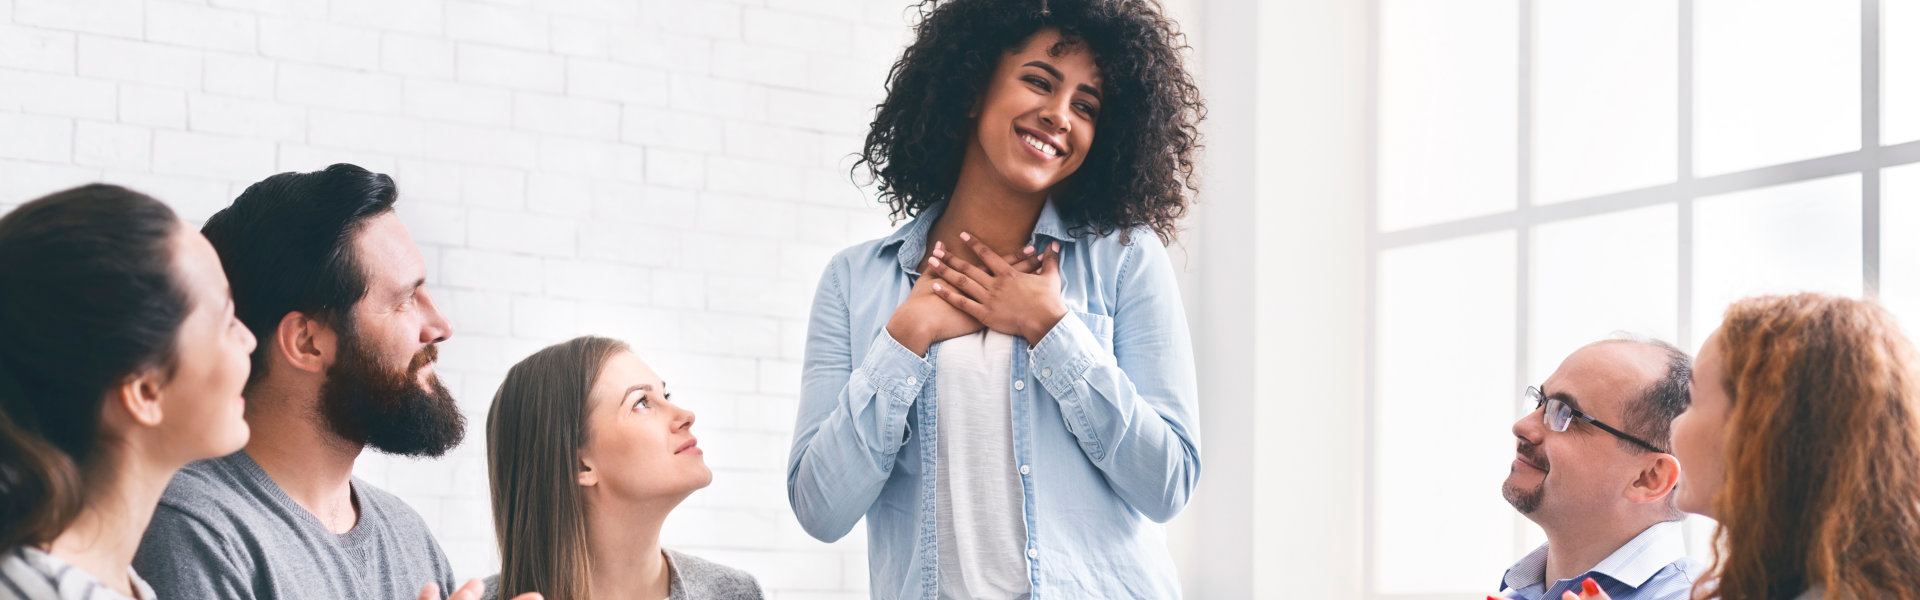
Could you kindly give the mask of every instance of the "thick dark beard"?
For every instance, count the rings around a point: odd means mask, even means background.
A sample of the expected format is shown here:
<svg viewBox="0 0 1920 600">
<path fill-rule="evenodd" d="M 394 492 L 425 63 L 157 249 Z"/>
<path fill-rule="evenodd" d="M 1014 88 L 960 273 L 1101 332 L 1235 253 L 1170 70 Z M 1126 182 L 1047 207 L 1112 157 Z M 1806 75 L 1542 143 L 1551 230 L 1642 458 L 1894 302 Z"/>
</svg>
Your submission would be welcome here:
<svg viewBox="0 0 1920 600">
<path fill-rule="evenodd" d="M 361 345 L 353 332 L 342 332 L 339 358 L 328 370 L 328 379 L 321 389 L 320 416 L 330 430 L 345 440 L 391 454 L 414 457 L 440 457 L 464 439 L 465 419 L 451 395 L 436 376 L 430 376 L 426 389 L 417 383 L 420 370 L 437 359 L 437 345 L 429 345 L 414 356 L 406 367 L 397 371 L 389 369 L 383 361 Z"/>
<path fill-rule="evenodd" d="M 1545 478 L 1537 485 L 1531 488 L 1503 485 L 1503 497 L 1519 512 L 1523 514 L 1531 514 L 1538 510 L 1544 499 L 1545 487 Z M 1517 451 L 1535 464 L 1550 469 L 1544 456 L 1540 455 L 1536 446 L 1522 442 Z"/>
</svg>

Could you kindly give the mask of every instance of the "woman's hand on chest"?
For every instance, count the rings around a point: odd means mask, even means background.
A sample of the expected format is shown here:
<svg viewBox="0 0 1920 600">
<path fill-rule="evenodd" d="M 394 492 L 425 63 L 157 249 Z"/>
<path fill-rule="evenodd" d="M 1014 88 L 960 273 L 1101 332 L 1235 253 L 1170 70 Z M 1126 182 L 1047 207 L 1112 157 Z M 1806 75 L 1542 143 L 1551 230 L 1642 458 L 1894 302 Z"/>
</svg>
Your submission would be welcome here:
<svg viewBox="0 0 1920 600">
<path fill-rule="evenodd" d="M 1060 291 L 1059 243 L 1055 242 L 1043 253 L 1035 254 L 1032 247 L 1026 249 L 1029 259 L 1011 264 L 970 234 L 962 233 L 962 238 L 984 264 L 976 265 L 945 252 L 938 244 L 928 262 L 927 274 L 938 280 L 932 290 L 940 299 L 992 330 L 1024 338 L 1030 346 L 1037 344 L 1068 312 Z M 1015 265 L 1031 264 L 1037 258 L 1038 269 L 1024 270 Z"/>
</svg>

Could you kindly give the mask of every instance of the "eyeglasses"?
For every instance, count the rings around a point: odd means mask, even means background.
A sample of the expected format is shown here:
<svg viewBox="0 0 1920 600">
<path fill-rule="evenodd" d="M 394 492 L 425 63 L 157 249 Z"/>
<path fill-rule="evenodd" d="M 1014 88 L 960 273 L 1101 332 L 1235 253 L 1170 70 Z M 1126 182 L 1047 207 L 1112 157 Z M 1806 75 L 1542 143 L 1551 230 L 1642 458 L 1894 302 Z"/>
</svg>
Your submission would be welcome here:
<svg viewBox="0 0 1920 600">
<path fill-rule="evenodd" d="M 1548 428 L 1556 432 L 1565 432 L 1571 424 L 1572 419 L 1576 417 L 1604 431 L 1655 453 L 1667 452 L 1641 439 L 1610 426 L 1558 399 L 1545 396 L 1537 387 L 1530 386 L 1526 389 L 1523 398 L 1533 403 L 1536 409 L 1542 409 L 1544 421 Z"/>
</svg>

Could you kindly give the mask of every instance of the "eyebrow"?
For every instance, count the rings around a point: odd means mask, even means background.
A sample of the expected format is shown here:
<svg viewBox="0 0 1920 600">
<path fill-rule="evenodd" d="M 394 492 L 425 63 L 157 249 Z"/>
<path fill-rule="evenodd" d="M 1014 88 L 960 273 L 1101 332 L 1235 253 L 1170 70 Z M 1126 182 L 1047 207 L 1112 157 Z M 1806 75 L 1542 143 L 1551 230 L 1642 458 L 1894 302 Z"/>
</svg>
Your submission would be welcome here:
<svg viewBox="0 0 1920 600">
<path fill-rule="evenodd" d="M 629 387 L 621 396 L 624 398 L 636 391 L 649 391 L 653 389 L 651 384 L 643 383 Z"/>
<path fill-rule="evenodd" d="M 1583 408 L 1575 397 L 1565 392 L 1558 392 L 1546 395 L 1549 398 L 1557 399 L 1573 408 L 1573 409 L 1582 413 L 1588 412 Z"/>
<path fill-rule="evenodd" d="M 424 286 L 426 280 L 424 276 L 414 281 L 410 286 L 402 289 L 395 297 L 396 301 L 404 300 L 413 294 Z"/>
<path fill-rule="evenodd" d="M 1057 80 L 1063 81 L 1067 78 L 1056 68 L 1050 64 L 1043 61 L 1036 60 L 1028 62 L 1024 65 L 1039 68 L 1047 72 Z M 1096 99 L 1101 99 L 1100 91 L 1085 83 L 1077 85 L 1077 89 L 1092 96 Z"/>
</svg>

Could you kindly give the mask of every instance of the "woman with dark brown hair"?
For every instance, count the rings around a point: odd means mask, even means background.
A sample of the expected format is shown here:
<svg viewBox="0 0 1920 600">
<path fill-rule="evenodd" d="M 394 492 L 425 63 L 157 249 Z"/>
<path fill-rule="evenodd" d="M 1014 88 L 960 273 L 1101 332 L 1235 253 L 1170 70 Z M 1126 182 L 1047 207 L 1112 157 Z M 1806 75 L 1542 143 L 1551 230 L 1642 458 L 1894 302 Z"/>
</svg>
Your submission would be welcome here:
<svg viewBox="0 0 1920 600">
<path fill-rule="evenodd" d="M 695 414 L 673 403 L 664 381 L 620 341 L 588 335 L 542 349 L 512 367 L 496 395 L 487 422 L 488 459 L 494 518 L 502 563 L 501 575 L 488 579 L 485 598 L 539 591 L 548 600 L 690 599 L 757 600 L 763 596 L 758 584 L 750 574 L 660 547 L 660 531 L 669 512 L 692 493 L 709 485 L 713 476 L 691 431 Z"/>
<path fill-rule="evenodd" d="M 134 554 L 172 475 L 190 462 L 234 453 L 250 439 L 242 394 L 256 340 L 237 319 L 220 259 L 205 237 L 185 225 L 166 205 L 141 193 L 111 185 L 93 184 L 56 193 L 24 204 L 0 220 L 0 600 L 153 599 L 156 593 L 131 567 Z"/>
<path fill-rule="evenodd" d="M 1851 600 L 1920 598 L 1920 404 L 1920 379 L 1915 350 L 1888 312 L 1874 302 L 1817 294 L 1747 298 L 1728 307 L 1721 328 L 1705 340 L 1695 363 L 1691 408 L 1674 422 L 1675 451 L 1685 471 L 1677 500 L 1682 510 L 1716 519 L 1715 559 L 1696 587 L 1696 597 L 1732 600 Z"/>
</svg>

